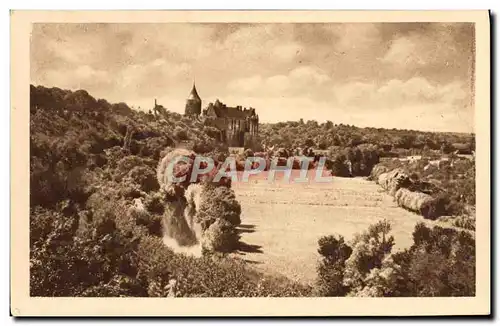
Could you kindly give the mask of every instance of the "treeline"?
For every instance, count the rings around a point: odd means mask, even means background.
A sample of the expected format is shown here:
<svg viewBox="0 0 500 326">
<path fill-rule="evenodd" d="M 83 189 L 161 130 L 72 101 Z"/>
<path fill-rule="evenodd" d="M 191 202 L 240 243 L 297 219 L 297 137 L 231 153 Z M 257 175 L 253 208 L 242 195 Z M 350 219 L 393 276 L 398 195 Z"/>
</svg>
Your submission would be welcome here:
<svg viewBox="0 0 500 326">
<path fill-rule="evenodd" d="M 36 112 L 37 109 L 45 109 L 67 111 L 80 112 L 84 111 L 87 113 L 95 111 L 100 112 L 107 111 L 111 111 L 122 114 L 131 114 L 132 112 L 131 108 L 126 103 L 119 103 L 111 104 L 104 99 L 96 99 L 90 95 L 87 91 L 83 90 L 72 91 L 70 90 L 64 90 L 57 87 L 49 88 L 42 86 L 38 86 L 30 85 L 30 107 L 32 112 Z"/>
<path fill-rule="evenodd" d="M 362 128 L 341 124 L 335 124 L 330 121 L 322 123 L 312 120 L 305 122 L 301 119 L 300 121 L 292 121 L 269 124 L 262 124 L 260 128 L 260 135 L 266 145 L 289 148 L 306 147 L 311 147 L 322 150 L 327 150 L 333 147 L 350 148 L 363 144 L 376 146 L 383 156 L 414 155 L 427 151 L 440 151 L 446 154 L 457 150 L 464 154 L 470 154 L 475 148 L 475 138 L 473 134 L 429 132 L 410 130 L 375 128 Z"/>
</svg>

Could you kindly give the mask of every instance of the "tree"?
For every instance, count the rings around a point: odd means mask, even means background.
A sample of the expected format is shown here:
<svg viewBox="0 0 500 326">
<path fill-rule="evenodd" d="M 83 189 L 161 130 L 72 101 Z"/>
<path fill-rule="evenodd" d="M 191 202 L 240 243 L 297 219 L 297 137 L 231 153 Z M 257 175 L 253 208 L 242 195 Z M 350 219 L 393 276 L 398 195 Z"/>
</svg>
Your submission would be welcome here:
<svg viewBox="0 0 500 326">
<path fill-rule="evenodd" d="M 80 90 L 67 94 L 64 99 L 65 104 L 67 108 L 74 111 L 93 110 L 97 108 L 97 101 L 84 90 Z"/>
<path fill-rule="evenodd" d="M 319 247 L 318 252 L 322 257 L 317 269 L 318 271 L 318 278 L 317 282 L 318 292 L 319 296 L 344 296 L 348 291 L 348 287 L 344 286 L 343 281 L 344 276 L 345 262 L 352 253 L 352 249 L 345 242 L 342 236 L 332 236 L 325 236 L 320 238 L 318 242 Z"/>
<path fill-rule="evenodd" d="M 374 268 L 380 268 L 384 259 L 391 251 L 394 244 L 394 237 L 390 235 L 391 227 L 390 223 L 384 220 L 370 226 L 367 231 L 355 237 L 353 241 L 353 251 L 350 257 L 345 262 L 346 267 L 344 277 L 344 285 L 348 286 L 354 294 L 358 291 L 362 290 L 365 285 L 365 279 L 369 272 Z"/>
</svg>

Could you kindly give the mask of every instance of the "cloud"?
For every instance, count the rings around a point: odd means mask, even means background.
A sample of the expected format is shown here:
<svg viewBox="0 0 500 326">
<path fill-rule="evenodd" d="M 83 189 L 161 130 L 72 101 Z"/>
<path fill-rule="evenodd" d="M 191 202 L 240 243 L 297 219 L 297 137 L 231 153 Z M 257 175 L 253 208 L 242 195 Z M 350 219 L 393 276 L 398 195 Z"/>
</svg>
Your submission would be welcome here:
<svg viewBox="0 0 500 326">
<path fill-rule="evenodd" d="M 186 63 L 182 63 L 176 64 L 163 59 L 156 59 L 150 62 L 142 64 L 133 64 L 126 67 L 118 73 L 115 80 L 116 84 L 116 87 L 124 91 L 133 91 L 135 88 L 140 96 L 142 94 L 146 96 L 153 91 L 157 91 L 163 88 L 163 92 L 167 92 L 165 85 L 153 84 L 148 83 L 148 81 L 161 80 L 173 80 L 185 78 L 190 73 L 191 67 Z"/>
<path fill-rule="evenodd" d="M 113 102 L 124 101 L 143 108 L 151 106 L 155 97 L 172 110 L 182 112 L 194 78 L 204 104 L 217 98 L 231 105 L 254 106 L 264 119 L 274 120 L 282 110 L 286 117 L 326 119 L 362 124 L 377 124 L 381 115 L 391 116 L 383 124 L 393 127 L 396 120 L 402 129 L 419 123 L 424 129 L 444 128 L 469 131 L 470 127 L 463 122 L 471 115 L 471 61 L 474 31 L 472 24 L 458 23 L 363 23 L 271 24 L 203 23 L 189 24 L 174 23 L 170 24 L 34 24 L 31 42 L 31 79 L 33 83 L 70 89 L 84 88 L 93 95 Z M 405 122 L 404 117 L 411 116 L 410 110 L 415 110 L 421 118 Z"/>
<path fill-rule="evenodd" d="M 444 85 L 433 83 L 422 77 L 414 77 L 407 80 L 394 79 L 380 85 L 373 83 L 362 83 L 358 82 L 348 83 L 335 88 L 334 90 L 338 104 L 354 108 L 361 108 L 370 107 L 373 109 L 381 109 L 388 108 L 392 109 L 403 108 L 407 106 L 435 104 L 447 107 L 457 106 L 461 108 L 467 105 L 468 99 L 466 85 L 460 82 L 455 81 Z"/>
<path fill-rule="evenodd" d="M 430 24 L 426 25 L 417 25 L 420 27 L 415 30 L 410 30 L 403 34 L 397 34 L 389 41 L 387 53 L 379 60 L 386 65 L 390 74 L 396 74 L 399 70 L 407 77 L 417 74 L 424 74 L 428 78 L 436 80 L 450 80 L 458 77 L 465 78 L 469 72 L 472 63 L 471 58 L 473 54 L 473 47 L 472 43 L 473 29 L 471 24 Z"/>
<path fill-rule="evenodd" d="M 67 42 L 63 41 L 49 40 L 46 44 L 46 50 L 50 53 L 56 58 L 63 61 L 74 64 L 78 64 L 85 61 L 90 55 L 91 50 L 87 47 L 76 47 L 68 46 Z"/>
<path fill-rule="evenodd" d="M 310 66 L 304 66 L 295 69 L 291 71 L 289 75 L 291 79 L 301 83 L 302 84 L 306 84 L 314 86 L 315 85 L 319 85 L 328 82 L 331 78 L 325 73 L 320 69 Z"/>
<path fill-rule="evenodd" d="M 336 50 L 340 52 L 353 52 L 364 53 L 369 52 L 379 47 L 373 46 L 379 43 L 380 37 L 379 30 L 375 24 L 361 24 L 342 24 L 334 25 L 334 28 L 330 30 L 337 36 L 338 40 L 334 45 Z"/>
<path fill-rule="evenodd" d="M 381 60 L 386 63 L 397 65 L 401 67 L 407 65 L 418 66 L 425 65 L 426 62 L 421 52 L 417 51 L 418 44 L 412 40 L 405 37 L 394 39 L 388 51 L 385 55 Z"/>
<path fill-rule="evenodd" d="M 294 68 L 287 75 L 276 75 L 265 78 L 258 75 L 246 78 L 237 79 L 230 82 L 227 87 L 232 92 L 252 96 L 256 96 L 265 94 L 270 95 L 277 96 L 294 95 L 300 93 L 305 94 L 319 91 L 314 87 L 322 87 L 332 79 L 319 69 L 309 66 Z"/>
<path fill-rule="evenodd" d="M 280 60 L 289 61 L 293 60 L 298 54 L 302 49 L 302 47 L 297 43 L 295 43 L 291 42 L 293 43 L 283 44 L 279 44 L 273 47 L 272 50 L 272 55 L 280 59 Z"/>
<path fill-rule="evenodd" d="M 263 90 L 264 79 L 260 76 L 256 75 L 256 76 L 238 79 L 231 81 L 228 86 L 229 90 L 233 92 L 256 93 Z"/>
</svg>

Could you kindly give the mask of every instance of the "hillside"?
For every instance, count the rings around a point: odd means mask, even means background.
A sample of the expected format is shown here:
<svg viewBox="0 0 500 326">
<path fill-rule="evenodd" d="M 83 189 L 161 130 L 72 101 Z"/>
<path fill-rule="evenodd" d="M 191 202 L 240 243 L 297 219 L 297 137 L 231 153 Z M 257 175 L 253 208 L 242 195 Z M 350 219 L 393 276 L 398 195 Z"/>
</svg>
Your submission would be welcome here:
<svg viewBox="0 0 500 326">
<path fill-rule="evenodd" d="M 205 126 L 199 119 L 189 119 L 160 107 L 153 113 L 135 111 L 123 103 L 111 104 L 102 99 L 95 99 L 84 90 L 72 91 L 30 85 L 30 295 L 35 296 L 182 296 L 197 297 L 309 296 L 318 295 L 358 295 L 380 288 L 382 280 L 367 277 L 375 272 L 390 268 L 398 284 L 383 284 L 384 291 L 372 292 L 372 296 L 469 295 L 474 293 L 474 265 L 473 238 L 468 234 L 446 229 L 430 229 L 417 225 L 413 234 L 414 243 L 406 251 L 391 253 L 393 237 L 379 243 L 381 231 L 384 239 L 390 228 L 385 222 L 372 225 L 348 246 L 343 243 L 344 239 L 327 236 L 318 240 L 318 252 L 322 258 L 318 271 L 318 289 L 277 275 L 265 274 L 255 269 L 243 259 L 233 258 L 227 252 L 248 250 L 240 240 L 241 224 L 242 207 L 230 184 L 212 184 L 200 181 L 193 185 L 167 184 L 162 177 L 170 157 L 177 153 L 173 148 L 186 142 L 190 144 L 184 151 L 190 155 L 203 154 L 222 160 L 227 154 L 227 148 L 220 143 L 218 130 Z M 271 124 L 263 128 L 264 138 L 283 137 L 296 128 L 294 136 L 275 142 L 280 147 L 287 147 L 286 139 L 295 139 L 300 146 L 308 145 L 326 148 L 336 146 L 355 162 L 353 171 L 368 175 L 379 160 L 380 145 L 371 133 L 362 134 L 367 130 L 344 126 L 305 124 L 298 123 Z M 187 242 L 193 237 L 204 247 L 200 258 L 185 255 L 165 246 L 166 236 Z M 420 263 L 437 254 L 441 258 L 428 266 L 432 269 L 439 268 L 439 283 L 427 287 L 426 271 L 419 271 Z M 444 135 L 448 142 L 466 141 L 458 135 Z M 366 143 L 353 142 L 357 134 L 368 139 Z M 334 168 L 345 163 L 337 159 L 332 163 Z M 446 234 L 446 243 L 440 243 L 441 234 Z M 344 276 L 345 288 L 337 289 Z M 340 257 L 338 251 L 343 251 L 338 263 L 331 257 Z M 373 132 L 377 137 L 389 131 Z M 316 141 L 326 138 L 324 146 Z M 306 250 L 312 250 L 310 241 Z"/>
<path fill-rule="evenodd" d="M 226 150 L 220 146 L 213 129 L 203 127 L 200 122 L 184 119 L 181 115 L 162 110 L 162 117 L 132 110 L 124 103 L 110 104 L 103 100 L 96 100 L 84 91 L 71 92 L 59 89 L 31 86 L 30 145 L 31 149 L 30 168 L 30 293 L 35 296 L 168 296 L 172 277 L 178 284 L 173 296 L 305 295 L 307 290 L 288 281 L 265 277 L 235 260 L 189 257 L 175 253 L 163 244 L 163 224 L 168 222 L 169 209 L 176 205 L 168 194 L 161 191 L 156 171 L 160 158 L 173 146 L 182 141 L 190 141 L 195 151 L 216 155 Z M 218 193 L 226 196 L 229 190 L 216 193 L 211 199 L 215 203 L 219 203 Z M 139 202 L 144 206 L 140 211 L 134 205 Z"/>
<path fill-rule="evenodd" d="M 301 121 L 291 121 L 272 124 L 264 124 L 260 127 L 261 137 L 264 143 L 271 146 L 290 148 L 305 147 L 312 147 L 317 149 L 334 151 L 339 148 L 352 147 L 360 145 L 375 145 L 380 151 L 382 156 L 414 155 L 434 150 L 441 151 L 446 154 L 458 149 L 466 153 L 472 152 L 475 147 L 475 136 L 470 134 L 433 132 L 428 132 L 412 130 L 387 129 L 379 128 L 361 128 L 349 125 L 335 124 L 331 121 L 320 124 L 315 121 Z"/>
</svg>

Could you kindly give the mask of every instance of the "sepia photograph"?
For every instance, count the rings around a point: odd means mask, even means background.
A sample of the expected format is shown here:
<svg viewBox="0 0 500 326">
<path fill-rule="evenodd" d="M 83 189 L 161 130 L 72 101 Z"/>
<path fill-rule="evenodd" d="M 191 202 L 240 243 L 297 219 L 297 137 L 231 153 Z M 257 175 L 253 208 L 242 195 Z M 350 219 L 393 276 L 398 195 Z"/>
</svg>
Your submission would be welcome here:
<svg viewBox="0 0 500 326">
<path fill-rule="evenodd" d="M 285 13 L 273 12 L 157 12 L 145 13 L 95 12 L 11 12 L 12 35 L 19 32 L 19 40 L 12 39 L 13 62 L 12 85 L 12 173 L 21 175 L 12 189 L 12 284 L 15 314 L 71 314 L 120 315 L 118 307 L 102 307 L 123 299 L 123 314 L 204 315 L 211 305 L 219 306 L 210 312 L 222 315 L 287 315 L 281 306 L 288 301 L 291 315 L 490 314 L 490 227 L 489 12 L 363 12 L 342 13 L 328 12 Z M 247 308 L 258 301 L 240 305 L 240 299 L 268 302 L 268 308 Z M 348 307 L 352 298 L 372 307 Z"/>
</svg>

